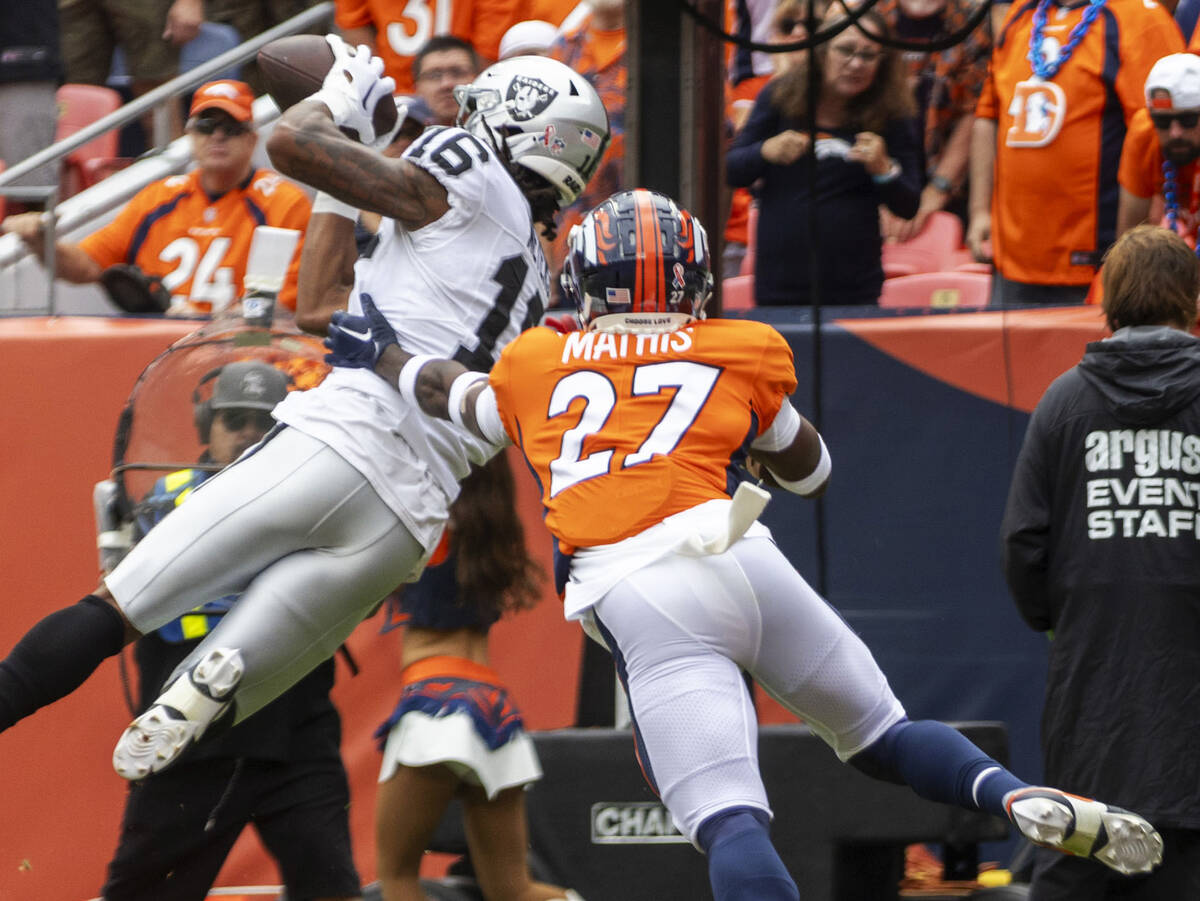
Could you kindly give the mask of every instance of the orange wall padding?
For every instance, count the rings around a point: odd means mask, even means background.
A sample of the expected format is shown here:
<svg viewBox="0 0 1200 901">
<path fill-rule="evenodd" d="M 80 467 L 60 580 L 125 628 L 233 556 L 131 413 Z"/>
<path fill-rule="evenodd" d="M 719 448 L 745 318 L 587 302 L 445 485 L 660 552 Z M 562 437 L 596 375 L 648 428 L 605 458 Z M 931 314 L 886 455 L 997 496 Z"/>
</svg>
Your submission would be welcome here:
<svg viewBox="0 0 1200 901">
<path fill-rule="evenodd" d="M 159 352 L 194 328 L 194 323 L 158 320 L 54 317 L 0 319 L 0 432 L 7 440 L 0 467 L 0 566 L 4 615 L 0 619 L 0 654 L 5 654 L 26 630 L 48 613 L 73 603 L 96 587 L 98 569 L 91 499 L 93 483 L 108 476 L 115 422 L 139 373 Z M 109 763 L 113 744 L 128 720 L 116 659 L 106 662 L 79 691 L 0 734 L 0 900 L 15 901 L 83 901 L 97 896 L 117 837 L 125 787 Z M 549 729 L 572 724 L 582 638 L 577 627 L 562 620 L 561 608 L 550 587 L 538 608 L 498 624 L 493 633 L 493 663 L 509 683 L 532 729 Z M 343 752 L 352 782 L 352 819 L 357 863 L 364 881 L 374 880 L 373 809 L 378 757 L 370 734 L 395 704 L 399 641 L 395 632 L 380 636 L 374 619 L 358 627 L 349 644 L 363 672 L 355 678 L 341 665 L 335 697 L 343 717 Z M 252 835 L 243 836 L 218 880 L 219 885 L 278 884 L 278 875 Z M 524 465 L 513 460 L 530 545 L 550 568 L 550 539 L 542 525 L 536 488 Z"/>
</svg>

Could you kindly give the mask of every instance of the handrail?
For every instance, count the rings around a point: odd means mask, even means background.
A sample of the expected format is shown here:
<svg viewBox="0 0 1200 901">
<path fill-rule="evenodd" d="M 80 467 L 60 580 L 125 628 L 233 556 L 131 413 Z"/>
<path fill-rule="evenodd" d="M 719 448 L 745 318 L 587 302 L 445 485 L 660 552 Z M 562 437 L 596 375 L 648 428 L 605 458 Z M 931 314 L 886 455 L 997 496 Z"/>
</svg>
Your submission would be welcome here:
<svg viewBox="0 0 1200 901">
<path fill-rule="evenodd" d="M 48 163 L 56 162 L 74 150 L 101 135 L 134 121 L 159 104 L 209 80 L 211 76 L 252 57 L 264 46 L 275 39 L 293 34 L 330 19 L 334 8 L 333 0 L 326 0 L 246 41 L 234 48 L 159 86 L 73 134 L 0 173 L 0 195 L 4 185 Z"/>
</svg>

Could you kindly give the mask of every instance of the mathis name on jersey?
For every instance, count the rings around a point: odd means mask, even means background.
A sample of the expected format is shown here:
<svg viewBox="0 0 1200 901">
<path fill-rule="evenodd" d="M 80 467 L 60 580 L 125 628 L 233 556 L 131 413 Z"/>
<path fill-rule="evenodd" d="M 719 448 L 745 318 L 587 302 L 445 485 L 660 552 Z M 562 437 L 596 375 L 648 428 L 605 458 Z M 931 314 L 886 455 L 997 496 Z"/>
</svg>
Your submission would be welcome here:
<svg viewBox="0 0 1200 901">
<path fill-rule="evenodd" d="M 570 332 L 566 335 L 561 360 L 564 364 L 573 359 L 592 361 L 603 359 L 622 359 L 630 355 L 639 356 L 671 353 L 676 354 L 687 353 L 693 346 L 692 329 L 686 328 L 662 333 L 642 333 L 636 334 L 581 331 Z M 654 314 L 646 314 L 644 325 L 651 326 L 655 324 Z M 627 321 L 633 321 L 634 317 L 627 315 Z"/>
<path fill-rule="evenodd" d="M 591 840 L 593 844 L 646 844 L 687 843 L 688 839 L 676 829 L 669 813 L 662 804 L 655 802 L 596 802 L 591 807 Z"/>
<path fill-rule="evenodd" d="M 1084 467 L 1087 472 L 1099 475 L 1086 481 L 1087 526 L 1090 539 L 1200 537 L 1200 436 L 1174 430 L 1152 429 L 1094 430 L 1085 437 Z M 1131 466 L 1134 476 L 1126 478 L 1119 473 Z"/>
</svg>

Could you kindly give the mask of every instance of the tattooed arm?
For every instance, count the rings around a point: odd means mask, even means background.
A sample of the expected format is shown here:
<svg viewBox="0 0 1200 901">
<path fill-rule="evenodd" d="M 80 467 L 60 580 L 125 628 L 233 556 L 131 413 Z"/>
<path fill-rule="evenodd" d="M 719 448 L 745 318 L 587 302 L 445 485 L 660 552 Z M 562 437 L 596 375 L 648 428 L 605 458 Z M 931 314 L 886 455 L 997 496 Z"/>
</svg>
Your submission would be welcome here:
<svg viewBox="0 0 1200 901">
<path fill-rule="evenodd" d="M 325 344 L 329 351 L 324 360 L 335 366 L 370 369 L 398 390 L 410 403 L 414 403 L 427 415 L 451 421 L 493 444 L 509 443 L 487 375 L 468 370 L 458 362 L 426 356 L 417 357 L 400 347 L 395 330 L 366 294 L 361 297 L 362 316 L 339 311 L 332 313 Z"/>
<path fill-rule="evenodd" d="M 413 230 L 435 221 L 449 209 L 446 189 L 431 175 L 404 159 L 392 159 L 346 136 L 334 125 L 332 116 L 325 104 L 314 101 L 304 101 L 287 109 L 276 123 L 267 144 L 267 150 L 273 165 L 283 174 L 323 191 L 359 209 L 373 211 L 398 221 L 408 229 Z"/>
</svg>

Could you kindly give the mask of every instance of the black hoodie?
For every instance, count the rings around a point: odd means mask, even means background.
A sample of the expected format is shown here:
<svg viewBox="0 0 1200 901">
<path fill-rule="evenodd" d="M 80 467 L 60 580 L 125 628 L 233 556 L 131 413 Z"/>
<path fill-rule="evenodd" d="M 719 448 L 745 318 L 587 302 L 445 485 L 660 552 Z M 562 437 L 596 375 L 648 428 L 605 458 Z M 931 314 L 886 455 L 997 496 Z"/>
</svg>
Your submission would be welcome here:
<svg viewBox="0 0 1200 901">
<path fill-rule="evenodd" d="M 1052 383 L 1034 411 L 1015 470 L 1002 527 L 1004 572 L 1020 613 L 1035 630 L 1053 630 L 1042 732 L 1047 783 L 1138 811 L 1160 827 L 1200 828 L 1200 339 L 1167 326 L 1120 329 L 1112 338 L 1090 344 L 1081 362 Z"/>
</svg>

